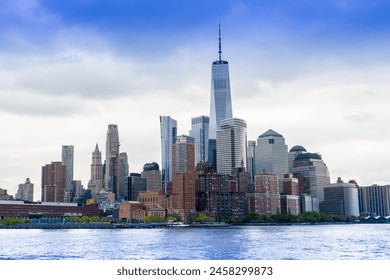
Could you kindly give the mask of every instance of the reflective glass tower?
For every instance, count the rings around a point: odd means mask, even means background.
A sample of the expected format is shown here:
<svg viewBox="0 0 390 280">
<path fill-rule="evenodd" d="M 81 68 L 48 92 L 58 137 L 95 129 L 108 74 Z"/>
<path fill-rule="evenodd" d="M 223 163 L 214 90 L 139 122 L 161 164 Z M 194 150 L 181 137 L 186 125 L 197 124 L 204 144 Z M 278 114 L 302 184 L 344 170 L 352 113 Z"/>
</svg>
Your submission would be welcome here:
<svg viewBox="0 0 390 280">
<path fill-rule="evenodd" d="M 193 117 L 191 120 L 191 130 L 189 131 L 189 135 L 195 139 L 195 163 L 204 162 L 208 161 L 209 134 L 209 117 L 207 116 L 199 116 L 197 117 Z"/>
<path fill-rule="evenodd" d="M 167 192 L 168 183 L 172 181 L 172 145 L 176 143 L 177 131 L 177 121 L 169 116 L 160 116 L 161 145 L 162 161 L 161 165 L 162 171 L 162 187 L 165 192 Z"/>
<path fill-rule="evenodd" d="M 232 111 L 232 107 L 230 85 L 228 62 L 222 59 L 221 42 L 221 30 L 219 27 L 219 60 L 212 62 L 211 85 L 210 114 L 209 135 L 209 139 L 216 139 L 216 131 L 220 129 L 220 122 L 224 119 L 228 119 L 233 117 Z"/>
</svg>

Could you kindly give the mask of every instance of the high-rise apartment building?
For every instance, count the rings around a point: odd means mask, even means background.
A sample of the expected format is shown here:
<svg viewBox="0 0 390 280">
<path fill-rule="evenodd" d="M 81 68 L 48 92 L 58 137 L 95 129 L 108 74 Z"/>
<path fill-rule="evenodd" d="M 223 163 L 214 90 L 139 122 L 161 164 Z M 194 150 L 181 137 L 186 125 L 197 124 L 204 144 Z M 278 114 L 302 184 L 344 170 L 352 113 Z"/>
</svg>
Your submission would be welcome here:
<svg viewBox="0 0 390 280">
<path fill-rule="evenodd" d="M 66 192 L 68 192 L 71 198 L 74 196 L 74 191 L 72 183 L 73 179 L 74 163 L 74 146 L 72 145 L 63 145 L 62 148 L 62 163 L 65 167 L 65 180 Z"/>
<path fill-rule="evenodd" d="M 257 144 L 255 153 L 256 161 L 255 163 L 256 167 L 256 174 L 259 174 L 263 172 L 268 172 L 274 174 L 278 177 L 279 181 L 280 193 L 282 186 L 282 182 L 284 174 L 288 172 L 288 152 L 284 137 L 280 134 L 271 129 L 270 129 L 259 136 L 257 140 Z"/>
<path fill-rule="evenodd" d="M 172 184 L 172 207 L 169 211 L 180 216 L 183 220 L 188 221 L 192 219 L 192 213 L 195 213 L 196 209 L 195 204 L 195 180 L 196 176 L 195 169 L 195 149 L 194 138 L 183 135 L 182 136 L 178 136 L 175 144 L 173 144 L 172 154 L 173 164 L 173 172 L 174 172 Z"/>
<path fill-rule="evenodd" d="M 360 214 L 366 216 L 370 215 L 373 216 L 384 216 L 382 217 L 390 216 L 390 185 L 372 185 L 370 186 L 359 186 L 358 190 L 359 198 L 359 202 Z"/>
<path fill-rule="evenodd" d="M 51 164 L 47 164 L 42 167 L 42 181 L 41 188 L 42 186 L 41 199 L 42 202 L 65 202 L 65 195 L 66 189 L 65 180 L 66 166 L 61 163 L 63 162 L 52 162 Z"/>
<path fill-rule="evenodd" d="M 107 133 L 106 142 L 106 149 L 105 172 L 105 181 L 104 186 L 106 190 L 114 193 L 118 198 L 118 192 L 119 164 L 119 149 L 120 145 L 119 140 L 118 126 L 115 124 L 109 124 Z"/>
<path fill-rule="evenodd" d="M 161 162 L 162 174 L 162 187 L 165 193 L 167 189 L 169 182 L 171 182 L 173 177 L 172 166 L 172 145 L 176 143 L 177 133 L 177 121 L 169 116 L 160 116 L 160 122 L 161 142 L 162 164 Z"/>
<path fill-rule="evenodd" d="M 33 201 L 34 185 L 35 184 L 31 183 L 29 178 L 27 178 L 24 184 L 19 184 L 17 192 L 15 196 L 15 199 L 20 200 L 32 202 Z"/>
<path fill-rule="evenodd" d="M 231 174 L 231 171 L 235 168 L 243 167 L 246 168 L 247 156 L 246 147 L 247 149 L 247 126 L 246 121 L 241 119 L 235 118 L 225 119 L 221 121 L 220 128 L 217 132 L 217 172 L 223 174 Z"/>
<path fill-rule="evenodd" d="M 147 191 L 152 190 L 162 190 L 162 177 L 160 169 L 159 171 L 159 166 L 157 163 L 153 162 L 152 163 L 148 163 L 144 164 L 143 169 L 140 176 L 146 179 L 146 189 Z"/>
<path fill-rule="evenodd" d="M 193 137 L 195 140 L 195 161 L 196 163 L 209 161 L 208 160 L 209 144 L 209 117 L 207 116 L 200 116 L 196 117 L 191 118 L 191 129 L 189 133 L 189 136 Z"/>
</svg>

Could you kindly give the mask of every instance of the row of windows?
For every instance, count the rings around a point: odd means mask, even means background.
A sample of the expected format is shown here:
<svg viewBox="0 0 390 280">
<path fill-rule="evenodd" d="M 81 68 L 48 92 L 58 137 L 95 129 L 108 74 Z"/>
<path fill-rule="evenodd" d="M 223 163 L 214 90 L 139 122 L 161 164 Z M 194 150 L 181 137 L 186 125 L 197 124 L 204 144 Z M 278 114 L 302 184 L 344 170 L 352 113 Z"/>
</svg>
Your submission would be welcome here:
<svg viewBox="0 0 390 280">
<path fill-rule="evenodd" d="M 214 88 L 215 90 L 222 89 L 226 89 L 227 87 L 227 80 L 225 79 L 215 79 L 214 82 Z"/>
</svg>

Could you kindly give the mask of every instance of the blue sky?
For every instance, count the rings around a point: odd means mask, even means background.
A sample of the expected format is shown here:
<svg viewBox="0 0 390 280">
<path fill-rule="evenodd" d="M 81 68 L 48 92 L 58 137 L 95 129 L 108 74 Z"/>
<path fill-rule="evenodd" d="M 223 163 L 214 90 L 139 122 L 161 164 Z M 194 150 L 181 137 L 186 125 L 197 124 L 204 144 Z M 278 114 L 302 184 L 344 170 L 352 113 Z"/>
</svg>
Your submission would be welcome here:
<svg viewBox="0 0 390 280">
<path fill-rule="evenodd" d="M 390 3 L 385 1 L 177 1 L 72 0 L 68 1 L 5 0 L 0 7 L 0 127 L 3 133 L 0 139 L 0 187 L 14 194 L 19 184 L 29 177 L 36 187 L 35 199 L 39 199 L 40 169 L 44 164 L 60 160 L 61 145 L 71 144 L 75 146 L 75 179 L 82 179 L 85 188 L 88 182 L 92 152 L 97 142 L 104 153 L 106 129 L 109 122 L 118 124 L 122 151 L 128 153 L 131 172 L 140 172 L 144 163 L 154 161 L 160 163 L 159 126 L 159 115 L 169 115 L 178 120 L 179 134 L 189 133 L 191 116 L 209 115 L 210 76 L 211 64 L 218 56 L 218 23 L 222 25 L 222 49 L 224 59 L 229 60 L 233 103 L 233 115 L 246 120 L 248 124 L 248 140 L 254 140 L 270 127 L 283 135 L 288 146 L 303 145 L 308 151 L 321 153 L 330 170 L 331 180 L 335 181 L 340 175 L 344 180 L 355 179 L 359 184 L 390 183 L 390 152 L 387 148 L 390 140 L 388 103 L 390 60 Z"/>
</svg>

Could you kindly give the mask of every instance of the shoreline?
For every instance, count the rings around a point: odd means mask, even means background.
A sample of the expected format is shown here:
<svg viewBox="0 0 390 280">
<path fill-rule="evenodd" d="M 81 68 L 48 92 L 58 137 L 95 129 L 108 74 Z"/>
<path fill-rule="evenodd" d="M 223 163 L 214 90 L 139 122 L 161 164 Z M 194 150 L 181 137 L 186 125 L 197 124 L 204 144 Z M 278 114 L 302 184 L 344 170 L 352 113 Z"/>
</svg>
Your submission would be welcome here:
<svg viewBox="0 0 390 280">
<path fill-rule="evenodd" d="M 343 222 L 318 222 L 312 223 L 305 222 L 301 223 L 239 223 L 209 224 L 187 224 L 179 223 L 175 224 L 169 223 L 99 223 L 67 223 L 63 224 L 49 223 L 30 223 L 15 225 L 0 225 L 0 229 L 130 229 L 167 228 L 225 228 L 247 226 L 247 227 L 260 226 L 296 226 L 319 225 L 334 225 L 357 224 L 387 224 L 385 223 Z"/>
</svg>

